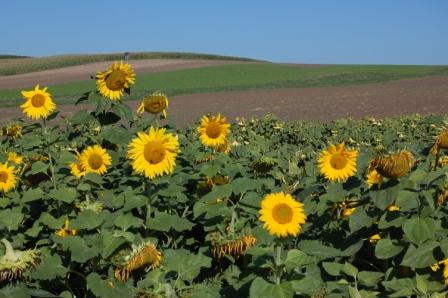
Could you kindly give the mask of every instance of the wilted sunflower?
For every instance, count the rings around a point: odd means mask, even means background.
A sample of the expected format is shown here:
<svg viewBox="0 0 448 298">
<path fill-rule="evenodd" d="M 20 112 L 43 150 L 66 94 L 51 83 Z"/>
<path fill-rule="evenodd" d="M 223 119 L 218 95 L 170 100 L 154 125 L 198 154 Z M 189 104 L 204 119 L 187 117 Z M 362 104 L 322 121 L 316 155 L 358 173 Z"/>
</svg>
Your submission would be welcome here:
<svg viewBox="0 0 448 298">
<path fill-rule="evenodd" d="M 128 158 L 131 159 L 131 164 L 134 170 L 139 174 L 143 174 L 150 179 L 167 174 L 171 174 L 174 170 L 176 157 L 179 151 L 179 143 L 177 138 L 170 133 L 167 133 L 165 128 L 156 129 L 151 127 L 148 133 L 139 132 L 137 137 L 132 140 L 128 147 Z"/>
<path fill-rule="evenodd" d="M 296 236 L 300 233 L 301 227 L 306 221 L 306 216 L 304 212 L 304 205 L 300 202 L 296 201 L 290 194 L 286 194 L 282 192 L 277 193 L 272 193 L 265 196 L 261 203 L 261 207 L 259 220 L 264 223 L 263 226 L 270 234 L 279 237 L 285 237 L 289 235 Z"/>
<path fill-rule="evenodd" d="M 147 270 L 155 268 L 159 266 L 161 259 L 161 253 L 157 249 L 154 244 L 149 242 L 145 242 L 137 246 L 132 245 L 132 250 L 130 254 L 126 256 L 122 261 L 122 265 L 115 269 L 115 278 L 121 281 L 127 281 L 131 273 L 141 267 L 146 266 Z"/>
<path fill-rule="evenodd" d="M 55 234 L 61 237 L 74 236 L 77 234 L 77 230 L 73 229 L 69 229 L 69 221 L 67 218 L 64 223 L 64 224 L 63 228 L 60 229 L 55 232 Z"/>
<path fill-rule="evenodd" d="M 119 100 L 122 96 L 124 90 L 128 88 L 135 83 L 135 74 L 130 64 L 124 63 L 122 61 L 113 63 L 107 71 L 103 72 L 98 72 L 96 76 L 96 82 L 99 92 L 102 96 L 111 100 Z"/>
<path fill-rule="evenodd" d="M 5 247 L 5 255 L 0 257 L 0 282 L 8 282 L 18 278 L 22 277 L 23 273 L 28 270 L 34 268 L 40 261 L 40 252 L 34 249 L 30 250 L 21 251 L 13 249 L 11 244 L 7 239 L 3 239 L 0 241 Z"/>
<path fill-rule="evenodd" d="M 369 171 L 366 177 L 367 179 L 367 183 L 369 188 L 372 188 L 374 184 L 375 185 L 378 185 L 378 188 L 382 188 L 381 187 L 383 181 L 382 177 L 377 171 L 373 169 L 374 170 Z"/>
<path fill-rule="evenodd" d="M 7 136 L 13 139 L 13 140 L 22 136 L 22 126 L 18 124 L 14 123 L 13 124 L 9 124 L 5 126 L 3 126 L 0 130 L 0 136 L 3 135 Z"/>
<path fill-rule="evenodd" d="M 166 109 L 168 108 L 169 104 L 168 98 L 167 98 L 165 94 L 158 92 L 156 92 L 144 98 L 141 104 L 137 110 L 138 113 L 149 112 L 147 113 L 156 114 L 163 113 L 163 114 L 166 120 L 167 116 Z"/>
<path fill-rule="evenodd" d="M 210 147 L 217 149 L 221 146 L 225 144 L 227 136 L 230 130 L 230 124 L 225 120 L 227 119 L 219 114 L 216 116 L 203 116 L 200 123 L 199 127 L 197 129 L 201 143 L 205 146 Z"/>
<path fill-rule="evenodd" d="M 8 157 L 7 159 L 8 161 L 16 164 L 19 165 L 23 163 L 23 157 L 18 154 L 15 152 L 8 152 Z"/>
<path fill-rule="evenodd" d="M 226 255 L 229 255 L 237 258 L 244 254 L 248 248 L 252 247 L 256 242 L 256 238 L 251 235 L 247 235 L 237 239 L 225 241 L 221 243 L 217 242 L 212 242 L 212 255 L 216 258 L 221 258 Z"/>
<path fill-rule="evenodd" d="M 346 150 L 344 143 L 335 145 L 331 144 L 328 149 L 321 152 L 318 160 L 320 171 L 326 178 L 332 181 L 342 182 L 346 181 L 349 177 L 354 176 L 356 172 L 356 164 L 358 153 L 358 151 L 354 150 Z"/>
<path fill-rule="evenodd" d="M 369 164 L 369 171 L 375 170 L 382 176 L 387 178 L 396 179 L 401 177 L 405 175 L 410 171 L 413 166 L 415 162 L 414 156 L 410 151 L 403 150 L 396 153 L 387 155 L 379 156 L 375 157 Z"/>
<path fill-rule="evenodd" d="M 104 174 L 107 170 L 107 167 L 111 165 L 111 158 L 105 149 L 98 145 L 94 145 L 84 149 L 80 156 L 80 162 L 83 170 L 87 172 L 91 172 L 96 173 L 100 175 Z"/>
<path fill-rule="evenodd" d="M 338 218 L 346 218 L 350 216 L 356 209 L 355 202 L 351 200 L 348 197 L 341 202 L 335 203 L 334 207 L 333 208 L 333 214 Z"/>
<path fill-rule="evenodd" d="M 80 178 L 86 174 L 86 172 L 83 168 L 80 161 L 81 156 L 77 151 L 76 153 L 77 157 L 77 161 L 69 164 L 71 174 L 78 178 Z"/>
<path fill-rule="evenodd" d="M 38 84 L 33 90 L 29 91 L 21 91 L 23 97 L 26 101 L 21 107 L 26 115 L 34 120 L 40 119 L 42 118 L 46 118 L 54 111 L 56 106 L 51 97 L 51 94 L 47 92 L 47 87 L 40 89 Z"/>
<path fill-rule="evenodd" d="M 0 190 L 4 193 L 5 193 L 14 188 L 16 184 L 16 180 L 15 171 L 14 167 L 10 166 L 6 164 L 0 163 Z"/>
</svg>

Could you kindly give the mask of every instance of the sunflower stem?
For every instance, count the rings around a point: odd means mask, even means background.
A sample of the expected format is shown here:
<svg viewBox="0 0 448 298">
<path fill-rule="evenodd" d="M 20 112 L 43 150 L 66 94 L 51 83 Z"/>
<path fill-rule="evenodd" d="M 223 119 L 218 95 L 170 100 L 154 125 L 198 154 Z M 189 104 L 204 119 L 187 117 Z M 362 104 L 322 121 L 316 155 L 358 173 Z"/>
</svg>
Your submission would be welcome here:
<svg viewBox="0 0 448 298">
<path fill-rule="evenodd" d="M 14 253 L 14 249 L 12 247 L 11 243 L 7 240 L 4 237 L 0 242 L 2 242 L 5 247 L 5 253 L 4 258 L 5 258 L 10 261 L 15 262 L 20 258 Z"/>
<path fill-rule="evenodd" d="M 282 247 L 282 243 L 279 241 L 277 241 L 274 247 L 274 251 L 275 259 L 274 257 L 275 271 L 275 282 L 278 286 L 280 284 L 281 280 L 282 270 L 281 265 L 282 261 L 281 259 Z"/>
<path fill-rule="evenodd" d="M 234 226 L 236 218 L 236 205 L 234 205 L 232 209 L 232 216 L 230 225 L 229 230 L 233 238 L 234 236 Z"/>
</svg>

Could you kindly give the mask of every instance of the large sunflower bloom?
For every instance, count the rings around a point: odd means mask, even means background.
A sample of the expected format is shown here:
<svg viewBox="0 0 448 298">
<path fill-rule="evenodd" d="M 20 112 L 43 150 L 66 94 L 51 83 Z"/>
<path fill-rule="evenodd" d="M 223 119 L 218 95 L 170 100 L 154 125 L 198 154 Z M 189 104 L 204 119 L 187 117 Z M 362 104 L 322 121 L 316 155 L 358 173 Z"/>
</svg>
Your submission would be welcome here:
<svg viewBox="0 0 448 298">
<path fill-rule="evenodd" d="M 128 147 L 128 158 L 131 159 L 131 164 L 134 170 L 139 174 L 143 174 L 150 179 L 167 174 L 171 174 L 174 170 L 176 157 L 179 150 L 179 143 L 176 137 L 170 133 L 166 133 L 166 128 L 156 129 L 151 127 L 148 133 L 139 132 L 137 137 L 132 140 Z"/>
<path fill-rule="evenodd" d="M 270 234 L 279 237 L 285 237 L 289 235 L 296 236 L 300 233 L 301 227 L 306 221 L 306 216 L 304 212 L 304 206 L 301 202 L 295 201 L 291 195 L 281 192 L 279 193 L 275 193 L 269 194 L 262 200 L 259 220 L 264 223 L 263 226 Z"/>
<path fill-rule="evenodd" d="M 11 167 L 6 164 L 0 163 L 0 190 L 4 193 L 5 193 L 14 188 L 16 184 L 16 179 L 14 167 Z"/>
<path fill-rule="evenodd" d="M 167 116 L 166 109 L 168 108 L 169 104 L 168 98 L 167 98 L 165 94 L 158 92 L 156 92 L 144 98 L 141 104 L 138 108 L 137 111 L 138 113 L 142 113 L 145 111 L 152 114 L 156 114 L 163 113 L 163 114 L 166 120 Z"/>
<path fill-rule="evenodd" d="M 56 106 L 51 97 L 51 94 L 47 92 L 47 87 L 40 89 L 38 84 L 33 90 L 29 91 L 21 91 L 22 95 L 26 101 L 21 107 L 23 109 L 23 113 L 34 120 L 37 120 L 42 118 L 46 118 L 54 111 Z"/>
<path fill-rule="evenodd" d="M 328 179 L 332 181 L 343 182 L 356 173 L 356 162 L 358 154 L 358 151 L 354 150 L 346 150 L 344 143 L 336 145 L 330 145 L 329 149 L 321 152 L 319 156 L 319 167 L 322 174 Z"/>
<path fill-rule="evenodd" d="M 225 120 L 227 119 L 219 114 L 216 116 L 210 116 L 212 117 L 204 116 L 202 118 L 199 126 L 197 130 L 201 142 L 204 146 L 211 147 L 218 149 L 225 145 L 227 136 L 230 130 L 230 124 Z"/>
<path fill-rule="evenodd" d="M 85 149 L 81 154 L 79 159 L 83 170 L 87 172 L 92 172 L 96 173 L 100 175 L 104 174 L 107 170 L 107 167 L 111 165 L 111 158 L 105 149 L 98 145 L 93 145 Z"/>
<path fill-rule="evenodd" d="M 128 88 L 135 83 L 135 74 L 130 64 L 124 63 L 122 61 L 113 63 L 107 71 L 103 72 L 98 72 L 96 76 L 96 80 L 97 86 L 99 92 L 102 96 L 111 100 L 119 100 L 122 96 L 124 90 Z"/>
</svg>

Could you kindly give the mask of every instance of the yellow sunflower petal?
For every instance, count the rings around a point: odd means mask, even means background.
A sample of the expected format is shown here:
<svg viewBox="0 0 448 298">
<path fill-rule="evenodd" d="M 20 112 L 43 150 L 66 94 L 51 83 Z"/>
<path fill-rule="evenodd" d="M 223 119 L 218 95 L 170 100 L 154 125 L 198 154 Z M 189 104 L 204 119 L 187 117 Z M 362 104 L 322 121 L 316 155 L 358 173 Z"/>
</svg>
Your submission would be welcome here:
<svg viewBox="0 0 448 298">
<path fill-rule="evenodd" d="M 96 173 L 102 175 L 107 171 L 107 167 L 111 166 L 112 161 L 110 156 L 105 149 L 98 145 L 93 145 L 85 149 L 81 154 L 79 159 L 83 171 Z M 71 167 L 72 171 L 74 169 Z"/>
<path fill-rule="evenodd" d="M 321 152 L 319 156 L 318 162 L 321 173 L 329 180 L 339 182 L 344 182 L 350 177 L 356 175 L 356 162 L 358 154 L 358 151 L 354 150 L 346 150 L 344 143 L 336 145 L 330 145 L 328 149 Z"/>
<path fill-rule="evenodd" d="M 204 116 L 202 118 L 199 126 L 197 130 L 201 142 L 204 146 L 218 149 L 226 143 L 227 137 L 230 131 L 230 124 L 225 120 L 227 119 L 219 114 L 216 116 L 210 116 L 212 117 Z"/>
<path fill-rule="evenodd" d="M 17 180 L 15 174 L 15 168 L 6 164 L 0 163 L 0 190 L 4 193 L 5 193 L 14 188 L 16 184 Z"/>
<path fill-rule="evenodd" d="M 23 109 L 23 113 L 34 120 L 43 119 L 41 118 L 46 118 L 55 110 L 56 106 L 52 99 L 51 95 L 47 92 L 47 88 L 39 89 L 39 85 L 36 85 L 33 91 L 22 91 L 22 95 L 26 101 L 21 107 Z"/>
<path fill-rule="evenodd" d="M 135 74 L 133 69 L 131 65 L 122 61 L 113 63 L 109 69 L 104 72 L 98 72 L 96 76 L 96 80 L 97 88 L 100 94 L 104 97 L 111 100 L 119 100 L 123 96 L 124 90 L 128 88 L 135 83 Z"/>
</svg>

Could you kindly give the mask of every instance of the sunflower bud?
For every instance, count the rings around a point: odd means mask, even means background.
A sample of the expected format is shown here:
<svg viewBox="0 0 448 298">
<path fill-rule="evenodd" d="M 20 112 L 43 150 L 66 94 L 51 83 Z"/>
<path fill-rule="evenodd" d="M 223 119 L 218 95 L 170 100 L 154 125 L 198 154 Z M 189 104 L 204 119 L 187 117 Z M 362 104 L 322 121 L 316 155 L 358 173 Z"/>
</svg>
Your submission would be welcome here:
<svg viewBox="0 0 448 298">
<path fill-rule="evenodd" d="M 0 282 L 9 281 L 19 278 L 28 270 L 34 268 L 40 261 L 40 252 L 35 249 L 22 251 L 14 250 L 10 242 L 3 238 L 0 242 L 5 246 L 5 255 L 0 257 Z"/>
<path fill-rule="evenodd" d="M 375 170 L 382 176 L 388 178 L 396 179 L 401 177 L 407 174 L 411 169 L 415 163 L 415 159 L 413 154 L 408 151 L 404 150 L 397 153 L 388 155 L 379 156 L 371 161 L 369 167 L 369 171 Z"/>
</svg>

